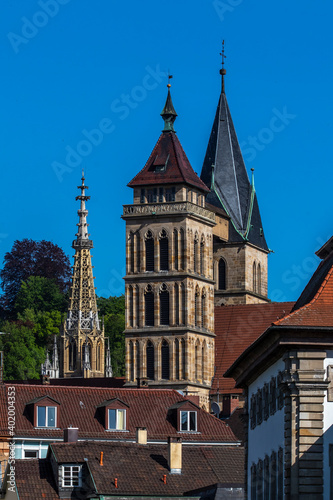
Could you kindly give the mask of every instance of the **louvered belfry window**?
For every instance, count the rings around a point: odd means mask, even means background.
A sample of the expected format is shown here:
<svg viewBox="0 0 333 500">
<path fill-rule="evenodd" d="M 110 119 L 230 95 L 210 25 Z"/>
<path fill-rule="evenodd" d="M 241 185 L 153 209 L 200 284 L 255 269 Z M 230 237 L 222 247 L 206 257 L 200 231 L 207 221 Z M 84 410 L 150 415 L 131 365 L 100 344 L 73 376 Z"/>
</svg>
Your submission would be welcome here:
<svg viewBox="0 0 333 500">
<path fill-rule="evenodd" d="M 146 257 L 146 271 L 154 271 L 154 240 L 151 231 L 148 231 L 146 235 L 145 243 Z"/>
<path fill-rule="evenodd" d="M 162 344 L 161 352 L 162 362 L 162 379 L 167 380 L 169 380 L 169 345 L 165 339 Z"/>
<path fill-rule="evenodd" d="M 165 284 L 163 284 L 161 288 L 160 295 L 160 325 L 169 325 L 169 293 Z"/>
<path fill-rule="evenodd" d="M 166 272 L 169 268 L 169 259 L 168 244 L 168 240 L 167 235 L 165 230 L 162 230 L 159 242 L 160 246 L 160 270 L 166 270 Z"/>
<path fill-rule="evenodd" d="M 154 348 L 153 344 L 149 341 L 148 341 L 146 349 L 147 369 L 147 378 L 151 380 L 154 380 Z"/>
<path fill-rule="evenodd" d="M 145 325 L 148 326 L 154 326 L 154 295 L 150 285 L 148 285 L 147 290 L 145 294 Z"/>
</svg>

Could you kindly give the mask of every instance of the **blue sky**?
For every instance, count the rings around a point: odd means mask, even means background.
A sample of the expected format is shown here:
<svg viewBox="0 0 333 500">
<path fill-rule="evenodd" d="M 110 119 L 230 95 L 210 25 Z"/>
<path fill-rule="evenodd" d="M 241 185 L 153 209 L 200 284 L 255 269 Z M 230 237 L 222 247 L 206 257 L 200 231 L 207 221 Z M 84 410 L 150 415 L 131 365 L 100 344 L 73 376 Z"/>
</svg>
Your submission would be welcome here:
<svg viewBox="0 0 333 500">
<path fill-rule="evenodd" d="M 0 18 L 1 110 L 0 136 L 1 194 L 0 261 L 16 239 L 26 238 L 51 240 L 59 245 L 71 256 L 77 220 L 75 198 L 83 166 L 91 200 L 88 205 L 97 293 L 104 296 L 119 295 L 124 289 L 122 277 L 125 273 L 125 223 L 120 219 L 122 204 L 131 203 L 132 191 L 125 186 L 144 165 L 162 130 L 160 114 L 166 98 L 167 71 L 173 74 L 172 97 L 178 116 L 175 129 L 195 171 L 200 173 L 220 91 L 220 53 L 222 39 L 226 40 L 226 94 L 248 170 L 255 167 L 255 181 L 267 242 L 274 253 L 269 256 L 269 295 L 274 300 L 296 300 L 318 263 L 313 253 L 332 235 L 331 185 L 332 181 L 331 143 L 333 134 L 332 69 L 332 30 L 333 4 L 325 0 L 318 5 L 310 1 L 190 0 L 146 1 L 82 0 L 16 0 L 3 4 Z M 283 115 L 277 128 L 273 117 Z"/>
</svg>

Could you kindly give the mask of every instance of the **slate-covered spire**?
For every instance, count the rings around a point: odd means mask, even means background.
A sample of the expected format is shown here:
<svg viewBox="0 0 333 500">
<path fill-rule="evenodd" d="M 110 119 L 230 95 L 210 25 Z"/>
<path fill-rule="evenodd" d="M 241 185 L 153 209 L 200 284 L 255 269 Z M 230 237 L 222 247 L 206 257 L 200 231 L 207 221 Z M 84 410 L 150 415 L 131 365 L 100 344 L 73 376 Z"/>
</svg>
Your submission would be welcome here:
<svg viewBox="0 0 333 500">
<path fill-rule="evenodd" d="M 257 198 L 254 187 L 251 183 L 248 176 L 225 94 L 225 79 L 226 71 L 223 64 L 220 72 L 222 79 L 222 88 L 212 129 L 202 169 L 201 178 L 211 191 L 207 196 L 207 202 L 219 208 L 224 209 L 231 219 L 230 232 L 230 241 L 248 241 L 267 251 L 268 249 L 263 230 Z M 222 51 L 222 58 L 224 63 L 224 51 Z"/>
<path fill-rule="evenodd" d="M 163 132 L 168 132 L 173 131 L 174 133 L 174 126 L 173 126 L 175 119 L 176 121 L 177 114 L 174 108 L 172 101 L 170 89 L 172 84 L 168 83 L 167 85 L 168 89 L 168 93 L 165 105 L 161 113 L 161 115 L 164 121 L 164 127 Z M 169 75 L 169 82 L 172 77 L 173 76 Z"/>
</svg>

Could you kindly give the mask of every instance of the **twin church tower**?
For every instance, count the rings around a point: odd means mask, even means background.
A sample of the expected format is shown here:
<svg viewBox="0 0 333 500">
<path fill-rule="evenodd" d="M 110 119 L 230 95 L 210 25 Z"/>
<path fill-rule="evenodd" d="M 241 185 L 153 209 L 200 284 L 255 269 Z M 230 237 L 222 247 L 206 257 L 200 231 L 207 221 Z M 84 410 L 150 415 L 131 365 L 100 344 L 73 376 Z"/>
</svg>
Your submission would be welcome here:
<svg viewBox="0 0 333 500">
<path fill-rule="evenodd" d="M 253 178 L 249 180 L 225 95 L 225 69 L 221 68 L 222 88 L 200 178 L 195 173 L 173 128 L 177 115 L 172 102 L 169 83 L 166 102 L 162 114 L 164 128 L 145 166 L 127 185 L 133 189 L 133 204 L 124 206 L 122 218 L 126 221 L 126 265 L 125 288 L 126 312 L 126 386 L 171 387 L 189 394 L 199 395 L 201 406 L 209 407 L 209 392 L 214 375 L 215 357 L 214 306 L 267 302 L 267 256 L 269 252 L 263 230 Z M 105 373 L 104 332 L 98 317 L 90 256 L 91 243 L 87 231 L 85 202 L 88 198 L 85 194 L 84 178 L 81 189 L 77 239 L 73 243 L 75 258 L 68 318 L 63 330 L 61 349 L 60 376 L 110 376 L 111 365 L 109 351 L 106 357 L 109 372 Z"/>
</svg>

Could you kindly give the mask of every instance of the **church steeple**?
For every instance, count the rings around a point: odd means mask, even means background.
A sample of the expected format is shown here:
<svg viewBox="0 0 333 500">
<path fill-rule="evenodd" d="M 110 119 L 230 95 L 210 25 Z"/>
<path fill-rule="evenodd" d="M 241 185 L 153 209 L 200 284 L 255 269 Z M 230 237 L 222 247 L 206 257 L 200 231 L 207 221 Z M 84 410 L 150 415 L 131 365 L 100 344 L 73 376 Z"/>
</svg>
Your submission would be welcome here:
<svg viewBox="0 0 333 500">
<path fill-rule="evenodd" d="M 71 245 L 75 251 L 72 282 L 67 318 L 62 335 L 62 362 L 61 371 L 63 376 L 104 377 L 104 327 L 100 325 L 98 314 L 94 283 L 93 270 L 91 259 L 90 250 L 93 246 L 93 242 L 89 239 L 86 203 L 91 197 L 85 194 L 88 188 L 85 184 L 85 177 L 82 171 L 81 185 L 77 187 L 81 192 L 75 199 L 81 203 L 78 212 L 79 219 L 76 238 Z"/>
<path fill-rule="evenodd" d="M 164 127 L 163 132 L 174 132 L 174 126 L 173 126 L 175 119 L 176 121 L 177 114 L 174 108 L 172 101 L 170 89 L 172 84 L 168 83 L 167 85 L 168 89 L 168 93 L 165 105 L 162 111 L 161 115 L 164 121 Z M 173 76 L 169 75 L 169 82 L 172 77 Z"/>
<path fill-rule="evenodd" d="M 256 194 L 253 190 L 246 169 L 229 108 L 225 92 L 225 79 L 226 71 L 224 67 L 225 56 L 223 43 L 222 54 L 222 68 L 220 72 L 222 79 L 222 88 L 210 137 L 200 177 L 211 190 L 207 197 L 207 202 L 225 211 L 231 220 L 231 237 L 236 241 L 247 241 L 268 252 L 268 248 L 265 238 Z M 214 177 L 213 175 L 212 164 L 214 165 Z"/>
</svg>

